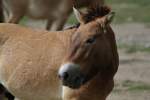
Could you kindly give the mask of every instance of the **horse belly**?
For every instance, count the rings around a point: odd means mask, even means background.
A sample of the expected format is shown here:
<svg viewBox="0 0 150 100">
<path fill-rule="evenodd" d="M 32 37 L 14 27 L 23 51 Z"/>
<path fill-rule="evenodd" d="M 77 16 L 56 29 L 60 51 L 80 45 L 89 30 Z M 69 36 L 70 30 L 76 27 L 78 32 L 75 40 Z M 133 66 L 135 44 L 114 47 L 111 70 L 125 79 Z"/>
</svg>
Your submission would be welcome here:
<svg viewBox="0 0 150 100">
<path fill-rule="evenodd" d="M 27 16 L 28 16 L 34 19 L 49 19 L 49 17 L 53 17 L 55 12 L 57 12 L 58 4 L 59 6 L 59 1 L 57 0 L 58 1 L 52 0 L 30 0 L 27 12 Z"/>
<path fill-rule="evenodd" d="M 29 0 L 3 0 L 3 4 L 4 8 L 10 17 L 11 14 L 15 15 L 19 15 L 20 14 L 25 13 L 25 11 L 28 5 Z"/>
</svg>

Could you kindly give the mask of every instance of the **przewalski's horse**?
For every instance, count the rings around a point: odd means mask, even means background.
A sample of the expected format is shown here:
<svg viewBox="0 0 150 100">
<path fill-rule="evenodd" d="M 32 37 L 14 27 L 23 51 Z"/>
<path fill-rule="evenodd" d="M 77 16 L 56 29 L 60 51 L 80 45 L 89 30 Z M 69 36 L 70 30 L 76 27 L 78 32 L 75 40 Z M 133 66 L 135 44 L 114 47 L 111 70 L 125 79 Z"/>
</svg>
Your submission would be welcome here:
<svg viewBox="0 0 150 100">
<path fill-rule="evenodd" d="M 114 85 L 114 81 L 113 78 L 118 68 L 118 56 L 114 34 L 109 24 L 113 18 L 114 12 L 110 12 L 110 9 L 106 7 L 100 9 L 98 8 L 94 8 L 90 10 L 89 10 L 87 14 L 82 13 L 76 10 L 75 10 L 77 18 L 81 24 L 80 26 L 71 37 L 70 46 L 69 45 L 70 48 L 66 55 L 62 65 L 59 70 L 59 76 L 64 86 L 63 89 L 63 96 L 64 100 L 105 100 L 108 95 L 112 90 Z"/>
<path fill-rule="evenodd" d="M 6 12 L 8 12 L 9 16 L 8 15 L 9 19 L 8 22 L 11 23 L 19 23 L 23 16 L 27 16 L 33 19 L 44 19 L 48 20 L 46 29 L 57 30 L 61 30 L 63 27 L 70 14 L 72 11 L 72 5 L 74 5 L 79 8 L 82 7 L 87 7 L 92 5 L 96 3 L 100 4 L 98 5 L 103 5 L 104 3 L 104 1 L 102 0 L 0 0 L 1 1 L 3 1 L 3 5 L 5 9 Z"/>
<path fill-rule="evenodd" d="M 113 77 L 117 70 L 118 66 L 118 55 L 117 51 L 115 38 L 114 33 L 109 25 L 111 21 L 114 14 L 106 7 L 99 7 L 89 11 L 87 14 L 81 13 L 75 9 L 75 13 L 81 25 L 77 28 L 70 29 L 62 31 L 54 32 L 40 31 L 36 31 L 29 28 L 22 27 L 18 25 L 12 24 L 0 24 L 0 81 L 7 90 L 11 92 L 17 99 L 22 100 L 104 100 L 111 91 L 113 87 Z M 65 85 L 62 90 L 62 83 Z M 59 80 L 60 77 L 62 80 L 62 82 Z"/>
</svg>

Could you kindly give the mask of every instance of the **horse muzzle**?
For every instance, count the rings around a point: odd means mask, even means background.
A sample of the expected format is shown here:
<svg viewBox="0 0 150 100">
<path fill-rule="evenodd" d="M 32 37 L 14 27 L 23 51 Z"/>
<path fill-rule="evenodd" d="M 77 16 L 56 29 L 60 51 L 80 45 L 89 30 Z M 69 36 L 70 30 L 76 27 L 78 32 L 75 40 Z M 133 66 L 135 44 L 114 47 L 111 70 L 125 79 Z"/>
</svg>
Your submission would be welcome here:
<svg viewBox="0 0 150 100">
<path fill-rule="evenodd" d="M 65 63 L 67 64 L 63 64 L 60 68 L 58 74 L 58 75 L 62 82 L 64 86 L 67 86 L 71 88 L 76 89 L 81 88 L 79 87 L 85 83 L 85 78 L 83 74 L 81 74 L 80 70 L 80 66 L 76 64 L 72 63 Z"/>
</svg>

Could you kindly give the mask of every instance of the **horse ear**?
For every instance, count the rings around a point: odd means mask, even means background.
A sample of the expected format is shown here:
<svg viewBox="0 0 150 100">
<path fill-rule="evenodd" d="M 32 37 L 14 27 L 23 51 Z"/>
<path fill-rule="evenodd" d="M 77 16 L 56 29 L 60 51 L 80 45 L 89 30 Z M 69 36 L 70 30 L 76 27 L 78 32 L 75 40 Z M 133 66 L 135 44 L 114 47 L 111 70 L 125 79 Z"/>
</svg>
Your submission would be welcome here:
<svg viewBox="0 0 150 100">
<path fill-rule="evenodd" d="M 115 15 L 115 12 L 110 12 L 110 13 L 101 18 L 97 20 L 101 25 L 103 29 L 104 33 L 106 33 L 106 26 L 112 22 Z"/>
<path fill-rule="evenodd" d="M 105 16 L 104 19 L 104 23 L 105 25 L 109 24 L 113 21 L 115 14 L 115 12 L 111 12 Z"/>
<path fill-rule="evenodd" d="M 115 12 L 111 12 L 107 15 L 106 16 L 106 24 L 110 24 L 113 20 L 115 15 Z"/>
<path fill-rule="evenodd" d="M 80 24 L 83 24 L 84 23 L 83 16 L 82 18 L 83 14 L 74 7 L 73 8 L 74 13 L 76 17 L 76 18 Z"/>
</svg>

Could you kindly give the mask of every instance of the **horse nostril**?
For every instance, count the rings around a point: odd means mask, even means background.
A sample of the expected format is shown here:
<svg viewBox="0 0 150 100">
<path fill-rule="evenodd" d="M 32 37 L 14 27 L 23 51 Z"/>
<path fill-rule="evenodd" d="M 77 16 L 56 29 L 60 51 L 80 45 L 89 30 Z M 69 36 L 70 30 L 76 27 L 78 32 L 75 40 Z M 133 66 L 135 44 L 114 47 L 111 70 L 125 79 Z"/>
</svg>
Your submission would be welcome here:
<svg viewBox="0 0 150 100">
<path fill-rule="evenodd" d="M 63 80 L 67 80 L 69 76 L 70 75 L 66 72 L 62 73 L 61 77 Z"/>
</svg>

